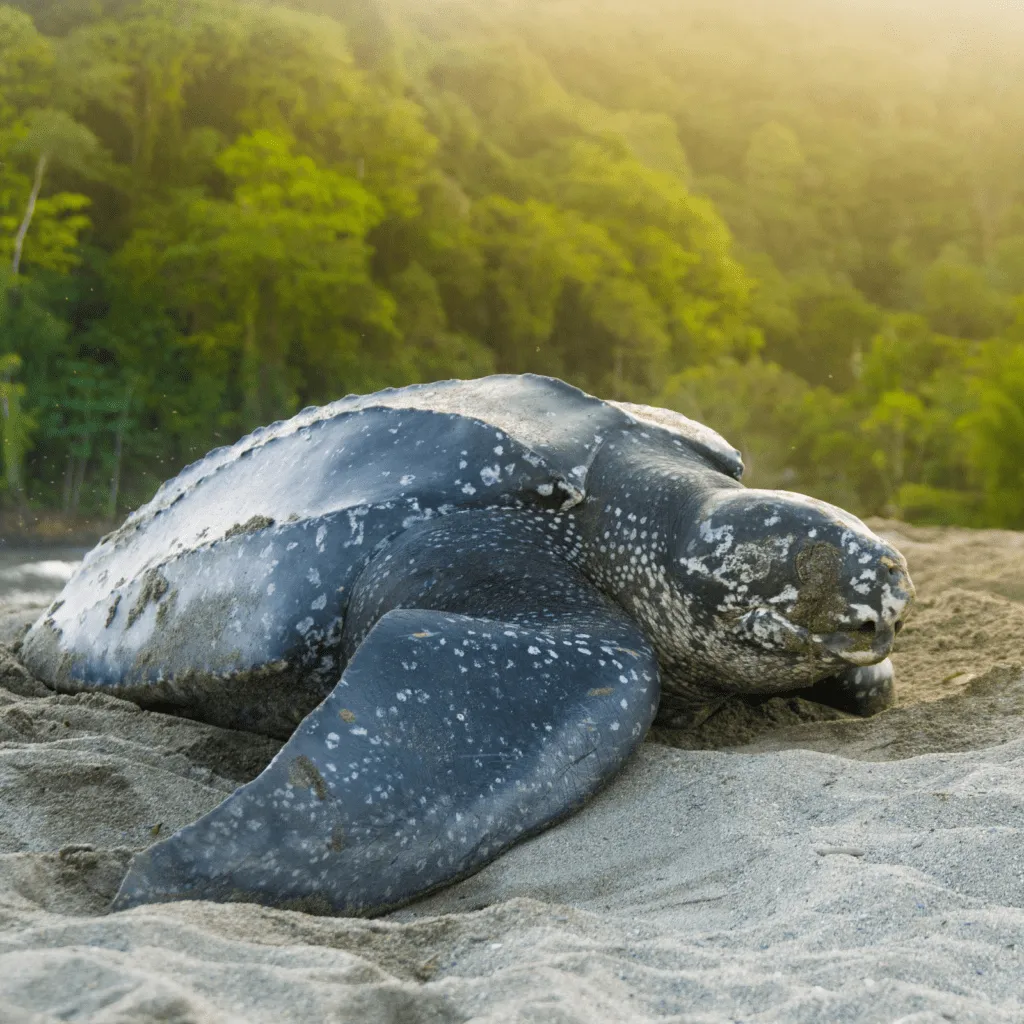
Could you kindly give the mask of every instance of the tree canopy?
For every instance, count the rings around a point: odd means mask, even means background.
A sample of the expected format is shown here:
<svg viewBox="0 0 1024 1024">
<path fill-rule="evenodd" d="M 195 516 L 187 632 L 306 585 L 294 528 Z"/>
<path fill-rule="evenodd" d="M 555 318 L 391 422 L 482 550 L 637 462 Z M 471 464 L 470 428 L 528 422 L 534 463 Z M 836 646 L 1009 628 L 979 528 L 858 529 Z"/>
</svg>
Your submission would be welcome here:
<svg viewBox="0 0 1024 1024">
<path fill-rule="evenodd" d="M 667 404 L 718 428 L 746 452 L 750 483 L 806 490 L 858 510 L 925 521 L 1024 527 L 1024 22 L 1013 10 L 793 0 L 762 6 L 739 0 L 504 0 L 486 4 L 469 0 L 25 0 L 0 7 L 0 496 L 6 508 L 109 518 L 141 501 L 181 465 L 261 424 L 352 391 L 496 371 L 553 373 L 602 396 Z"/>
</svg>

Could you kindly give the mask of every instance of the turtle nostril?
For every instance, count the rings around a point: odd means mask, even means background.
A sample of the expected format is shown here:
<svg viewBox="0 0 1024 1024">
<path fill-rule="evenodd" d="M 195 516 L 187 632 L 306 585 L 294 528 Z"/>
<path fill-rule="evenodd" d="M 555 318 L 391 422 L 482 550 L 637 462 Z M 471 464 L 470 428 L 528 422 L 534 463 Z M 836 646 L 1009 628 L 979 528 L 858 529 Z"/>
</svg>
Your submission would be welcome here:
<svg viewBox="0 0 1024 1024">
<path fill-rule="evenodd" d="M 863 633 L 874 633 L 876 628 L 875 623 L 869 621 L 863 623 L 857 627 L 857 631 Z"/>
</svg>

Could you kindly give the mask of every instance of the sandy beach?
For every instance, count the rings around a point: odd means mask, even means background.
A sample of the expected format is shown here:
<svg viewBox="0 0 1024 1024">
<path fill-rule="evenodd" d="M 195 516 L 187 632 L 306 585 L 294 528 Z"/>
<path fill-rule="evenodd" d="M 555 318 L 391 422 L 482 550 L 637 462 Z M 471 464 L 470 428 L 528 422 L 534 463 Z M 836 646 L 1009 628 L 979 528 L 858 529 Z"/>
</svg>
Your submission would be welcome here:
<svg viewBox="0 0 1024 1024">
<path fill-rule="evenodd" d="M 0 566 L 0 1022 L 396 1022 L 522 1022 L 666 1021 L 708 1024 L 731 1022 L 1020 1022 L 1024 1013 L 1024 534 L 874 523 L 908 557 L 920 600 L 897 645 L 898 704 L 872 720 L 860 720 L 793 698 L 727 707 L 699 731 L 656 730 L 620 776 L 580 814 L 509 852 L 477 875 L 378 920 L 325 918 L 238 904 L 181 903 L 106 913 L 132 853 L 207 811 L 274 756 L 276 741 L 151 712 L 100 695 L 56 696 L 30 677 L 16 659 L 16 639 L 70 572 L 74 554 Z"/>
</svg>

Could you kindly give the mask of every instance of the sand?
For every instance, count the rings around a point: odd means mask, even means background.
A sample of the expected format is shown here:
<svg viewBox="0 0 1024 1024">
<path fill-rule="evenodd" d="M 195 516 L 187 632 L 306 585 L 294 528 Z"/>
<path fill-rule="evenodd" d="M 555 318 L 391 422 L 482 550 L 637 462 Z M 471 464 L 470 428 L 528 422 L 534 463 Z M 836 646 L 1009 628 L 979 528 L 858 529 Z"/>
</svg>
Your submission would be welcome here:
<svg viewBox="0 0 1024 1024">
<path fill-rule="evenodd" d="M 996 531 L 926 530 L 876 522 L 907 553 L 922 601 L 896 652 L 899 705 L 871 720 L 854 719 L 795 699 L 726 708 L 703 733 L 659 732 L 584 812 L 514 849 L 472 878 L 376 921 L 315 917 L 245 905 L 174 904 L 109 915 L 106 910 L 132 852 L 208 810 L 273 756 L 276 742 L 161 715 L 104 696 L 53 696 L 25 672 L 9 649 L 0 649 L 0 1021 L 422 1022 L 861 1022 L 1024 1022 L 1024 535 Z M 13 643 L 34 609 L 24 595 L 0 611 L 0 638 Z"/>
</svg>

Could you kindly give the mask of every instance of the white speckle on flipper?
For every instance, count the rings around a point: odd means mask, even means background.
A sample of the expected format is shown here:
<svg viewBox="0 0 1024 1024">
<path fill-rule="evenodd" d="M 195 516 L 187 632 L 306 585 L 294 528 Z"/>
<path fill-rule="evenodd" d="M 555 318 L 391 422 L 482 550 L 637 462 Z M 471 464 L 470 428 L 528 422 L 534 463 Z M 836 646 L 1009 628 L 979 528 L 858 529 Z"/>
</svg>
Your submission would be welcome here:
<svg viewBox="0 0 1024 1024">
<path fill-rule="evenodd" d="M 494 467 L 486 466 L 481 469 L 480 474 L 481 479 L 485 486 L 492 486 L 500 481 L 501 472 L 500 467 L 497 463 Z"/>
</svg>

